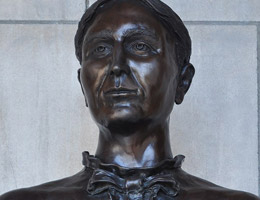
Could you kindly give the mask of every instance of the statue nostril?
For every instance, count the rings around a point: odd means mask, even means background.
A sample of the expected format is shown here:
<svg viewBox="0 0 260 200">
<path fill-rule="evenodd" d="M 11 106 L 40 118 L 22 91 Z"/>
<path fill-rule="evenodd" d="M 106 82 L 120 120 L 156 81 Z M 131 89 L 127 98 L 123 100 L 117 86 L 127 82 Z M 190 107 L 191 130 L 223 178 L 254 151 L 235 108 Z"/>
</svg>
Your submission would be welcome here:
<svg viewBox="0 0 260 200">
<path fill-rule="evenodd" d="M 117 66 L 117 65 L 113 67 L 110 74 L 112 75 L 119 76 L 121 74 L 121 70 L 119 66 Z"/>
</svg>

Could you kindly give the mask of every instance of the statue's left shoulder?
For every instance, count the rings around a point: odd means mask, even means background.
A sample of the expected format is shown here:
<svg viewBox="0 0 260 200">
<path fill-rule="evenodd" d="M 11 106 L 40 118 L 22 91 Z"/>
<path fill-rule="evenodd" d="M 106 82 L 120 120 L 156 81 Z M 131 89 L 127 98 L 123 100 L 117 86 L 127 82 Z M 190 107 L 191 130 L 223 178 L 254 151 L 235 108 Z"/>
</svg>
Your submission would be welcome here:
<svg viewBox="0 0 260 200">
<path fill-rule="evenodd" d="M 250 200 L 260 200 L 260 198 L 252 194 L 245 192 L 232 190 L 220 187 L 197 187 L 199 188 L 193 187 L 195 188 L 190 188 L 185 190 L 180 193 L 180 195 L 179 199 L 197 200 L 197 199 L 204 200 Z"/>
<path fill-rule="evenodd" d="M 176 179 L 180 184 L 180 188 L 182 189 L 182 192 L 180 196 L 183 196 L 183 199 L 196 200 L 194 199 L 207 200 L 256 200 L 260 200 L 260 198 L 255 195 L 246 192 L 228 189 L 217 185 L 208 181 L 195 176 L 189 174 L 181 169 L 179 169 L 175 171 L 174 175 Z"/>
<path fill-rule="evenodd" d="M 227 192 L 228 195 L 230 200 L 260 200 L 260 198 L 252 194 L 246 192 L 236 191 L 231 191 Z"/>
</svg>

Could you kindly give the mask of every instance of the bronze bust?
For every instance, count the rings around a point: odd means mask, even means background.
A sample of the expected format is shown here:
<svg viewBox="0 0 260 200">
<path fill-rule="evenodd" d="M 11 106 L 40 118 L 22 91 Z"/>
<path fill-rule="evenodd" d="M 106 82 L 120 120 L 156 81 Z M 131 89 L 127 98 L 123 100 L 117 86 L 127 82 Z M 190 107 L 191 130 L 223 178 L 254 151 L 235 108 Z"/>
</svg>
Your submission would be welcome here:
<svg viewBox="0 0 260 200">
<path fill-rule="evenodd" d="M 191 41 L 188 32 L 180 18 L 166 5 L 158 0 L 99 0 L 88 9 L 87 9 L 80 22 L 75 39 L 76 55 L 81 65 L 78 76 L 87 105 L 100 131 L 97 151 L 94 157 L 87 152 L 83 152 L 83 159 L 84 169 L 75 175 L 64 179 L 29 188 L 12 191 L 0 196 L 0 200 L 85 200 L 144 200 L 168 200 L 172 199 L 181 200 L 255 200 L 259 198 L 251 194 L 243 192 L 230 190 L 193 176 L 182 170 L 181 165 L 184 159 L 182 155 L 173 157 L 169 141 L 169 116 L 175 103 L 181 104 L 194 76 L 195 70 L 190 62 L 191 48 Z"/>
</svg>

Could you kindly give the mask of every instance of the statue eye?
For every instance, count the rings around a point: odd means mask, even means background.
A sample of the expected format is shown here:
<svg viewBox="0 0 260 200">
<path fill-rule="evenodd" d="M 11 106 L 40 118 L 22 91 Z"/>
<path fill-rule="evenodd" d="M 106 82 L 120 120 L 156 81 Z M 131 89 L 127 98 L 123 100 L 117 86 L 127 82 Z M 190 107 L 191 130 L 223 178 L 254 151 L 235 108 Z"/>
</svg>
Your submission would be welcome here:
<svg viewBox="0 0 260 200">
<path fill-rule="evenodd" d="M 95 52 L 104 52 L 106 49 L 106 47 L 104 46 L 98 46 L 95 50 Z"/>
<path fill-rule="evenodd" d="M 155 51 L 152 45 L 148 44 L 147 43 L 142 41 L 137 41 L 139 42 L 135 42 L 130 45 L 128 49 L 130 53 L 134 54 L 135 55 L 144 57 L 146 56 L 150 56 L 156 53 L 155 52 Z"/>
<path fill-rule="evenodd" d="M 149 51 L 150 49 L 150 47 L 144 43 L 139 42 L 139 44 L 138 42 L 135 46 L 135 50 L 140 51 Z"/>
<path fill-rule="evenodd" d="M 103 57 L 109 54 L 111 49 L 111 47 L 107 45 L 102 45 L 102 44 L 97 46 L 93 49 L 92 53 L 94 56 Z"/>
</svg>

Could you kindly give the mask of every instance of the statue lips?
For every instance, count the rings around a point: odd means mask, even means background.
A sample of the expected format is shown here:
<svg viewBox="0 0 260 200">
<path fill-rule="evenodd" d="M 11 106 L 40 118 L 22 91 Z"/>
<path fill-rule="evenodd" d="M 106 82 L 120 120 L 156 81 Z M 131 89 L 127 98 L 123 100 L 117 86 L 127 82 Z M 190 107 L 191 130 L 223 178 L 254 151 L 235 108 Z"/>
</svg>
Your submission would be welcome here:
<svg viewBox="0 0 260 200">
<path fill-rule="evenodd" d="M 103 92 L 103 97 L 107 100 L 104 100 L 108 103 L 107 105 L 114 107 L 114 106 L 120 108 L 125 107 L 129 108 L 133 106 L 136 107 L 137 103 L 139 105 L 141 101 L 142 97 L 141 99 L 140 90 L 138 89 L 128 88 L 122 87 L 116 88 L 118 87 L 113 87 Z"/>
<path fill-rule="evenodd" d="M 138 90 L 136 89 L 131 89 L 125 88 L 119 87 L 121 88 L 112 88 L 104 92 L 105 97 L 106 96 L 113 97 L 133 97 L 138 96 Z"/>
<path fill-rule="evenodd" d="M 127 74 L 123 73 L 119 76 L 117 77 L 113 76 L 115 75 L 107 76 L 99 88 L 100 99 L 99 101 L 100 105 L 104 105 L 109 107 L 118 108 L 127 108 L 139 106 L 142 104 L 144 98 L 144 94 L 142 86 L 138 83 L 135 77 L 133 77 L 133 74 Z M 115 79 L 120 79 L 119 84 L 116 84 Z"/>
</svg>

